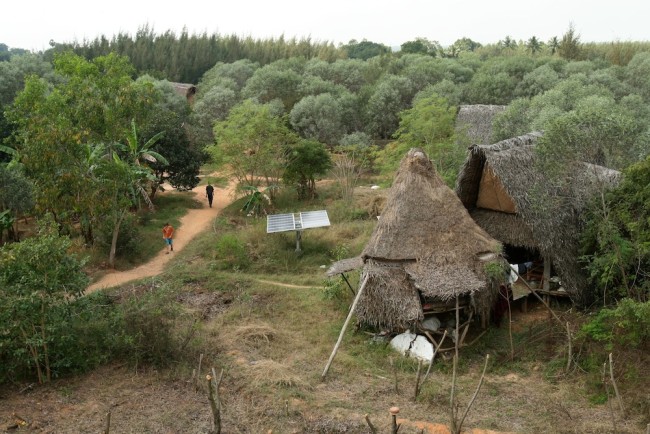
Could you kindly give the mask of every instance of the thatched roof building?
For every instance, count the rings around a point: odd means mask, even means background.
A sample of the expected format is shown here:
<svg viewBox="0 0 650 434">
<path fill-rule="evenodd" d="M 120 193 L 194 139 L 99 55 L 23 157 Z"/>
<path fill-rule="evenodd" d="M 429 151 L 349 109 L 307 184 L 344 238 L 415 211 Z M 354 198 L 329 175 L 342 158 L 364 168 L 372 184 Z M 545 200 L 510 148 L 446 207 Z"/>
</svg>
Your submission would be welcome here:
<svg viewBox="0 0 650 434">
<path fill-rule="evenodd" d="M 492 125 L 494 117 L 505 110 L 507 106 L 495 105 L 462 105 L 459 109 L 456 120 L 456 128 L 458 139 L 469 144 L 488 144 L 492 143 L 492 134 L 493 130 Z"/>
<path fill-rule="evenodd" d="M 172 84 L 177 94 L 187 99 L 188 103 L 192 103 L 195 95 L 197 91 L 197 87 L 193 84 L 173 82 Z"/>
<path fill-rule="evenodd" d="M 475 221 L 492 236 L 507 245 L 524 248 L 539 252 L 547 266 L 551 264 L 574 302 L 586 302 L 586 281 L 578 263 L 578 252 L 580 225 L 580 215 L 589 199 L 596 193 L 615 184 L 619 178 L 619 172 L 592 164 L 580 163 L 574 167 L 570 182 L 557 185 L 536 166 L 535 145 L 542 133 L 536 132 L 489 145 L 476 145 L 472 147 L 457 180 L 456 191 L 460 199 Z"/>
<path fill-rule="evenodd" d="M 436 172 L 432 163 L 421 149 L 411 149 L 401 163 L 380 219 L 360 258 L 342 261 L 334 265 L 329 274 L 347 271 L 356 266 L 363 265 L 363 274 L 369 277 L 356 309 L 357 317 L 363 322 L 393 330 L 403 330 L 424 318 L 423 302 L 449 303 L 453 307 L 456 297 L 462 298 L 461 304 L 488 318 L 498 288 L 498 282 L 493 283 L 486 272 L 486 264 L 499 261 L 500 244 L 490 236 L 473 221 L 457 197 Z"/>
</svg>

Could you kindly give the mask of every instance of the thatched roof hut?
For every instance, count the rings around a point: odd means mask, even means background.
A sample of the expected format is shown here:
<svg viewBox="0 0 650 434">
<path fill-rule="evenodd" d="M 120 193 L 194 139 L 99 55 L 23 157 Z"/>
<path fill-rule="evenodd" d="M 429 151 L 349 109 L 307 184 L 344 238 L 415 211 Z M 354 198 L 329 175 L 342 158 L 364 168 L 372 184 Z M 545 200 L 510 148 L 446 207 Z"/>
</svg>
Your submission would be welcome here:
<svg viewBox="0 0 650 434">
<path fill-rule="evenodd" d="M 363 264 L 363 274 L 369 277 L 356 309 L 357 317 L 363 322 L 393 330 L 404 330 L 424 317 L 422 301 L 449 302 L 462 297 L 462 303 L 487 318 L 498 288 L 498 283 L 493 284 L 486 270 L 486 264 L 499 261 L 500 244 L 490 236 L 473 221 L 457 197 L 436 172 L 432 163 L 421 149 L 411 149 L 401 163 L 380 219 L 360 258 L 336 264 L 331 270 L 349 270 L 351 266 Z"/>
<path fill-rule="evenodd" d="M 491 145 L 476 145 L 472 147 L 457 180 L 456 191 L 461 201 L 476 222 L 492 236 L 507 245 L 538 251 L 549 267 L 551 263 L 573 301 L 581 303 L 586 301 L 586 281 L 577 260 L 580 228 L 580 215 L 589 199 L 596 193 L 615 184 L 619 178 L 619 172 L 592 164 L 580 163 L 573 167 L 571 182 L 558 186 L 536 165 L 535 146 L 542 133 L 534 132 L 529 134 L 502 141 Z"/>
<path fill-rule="evenodd" d="M 468 144 L 490 144 L 491 142 L 493 129 L 492 124 L 494 117 L 505 110 L 507 106 L 495 105 L 461 105 L 456 120 L 456 129 L 459 140 L 468 141 Z"/>
<path fill-rule="evenodd" d="M 172 82 L 173 87 L 177 94 L 187 99 L 188 103 L 192 103 L 195 95 L 197 91 L 197 87 L 193 84 L 185 83 Z"/>
</svg>

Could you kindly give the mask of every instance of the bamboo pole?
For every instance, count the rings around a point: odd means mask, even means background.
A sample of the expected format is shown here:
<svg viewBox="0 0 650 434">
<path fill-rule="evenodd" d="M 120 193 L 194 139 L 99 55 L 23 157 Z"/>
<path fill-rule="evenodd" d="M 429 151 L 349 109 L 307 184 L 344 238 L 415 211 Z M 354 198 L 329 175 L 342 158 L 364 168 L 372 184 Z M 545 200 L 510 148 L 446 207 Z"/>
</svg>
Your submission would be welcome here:
<svg viewBox="0 0 650 434">
<path fill-rule="evenodd" d="M 351 319 L 355 309 L 358 303 L 369 278 L 369 274 L 366 274 L 362 283 L 358 291 L 342 328 L 336 344 L 322 374 L 321 379 L 324 380 L 333 361 L 340 345 L 342 341 L 345 331 L 347 328 Z"/>
<path fill-rule="evenodd" d="M 620 409 L 624 417 L 626 414 L 625 409 L 623 405 L 622 399 L 618 389 L 617 384 L 614 377 L 613 366 L 613 358 L 612 353 L 609 353 L 609 368 L 610 376 L 611 380 Z"/>
</svg>

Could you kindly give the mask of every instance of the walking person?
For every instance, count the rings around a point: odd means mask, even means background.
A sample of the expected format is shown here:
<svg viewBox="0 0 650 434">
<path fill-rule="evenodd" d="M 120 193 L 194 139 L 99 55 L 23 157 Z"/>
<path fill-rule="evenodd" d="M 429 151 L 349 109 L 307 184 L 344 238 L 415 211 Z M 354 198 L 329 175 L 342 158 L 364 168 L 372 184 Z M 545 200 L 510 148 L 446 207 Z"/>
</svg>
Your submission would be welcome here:
<svg viewBox="0 0 650 434">
<path fill-rule="evenodd" d="M 206 196 L 208 199 L 210 209 L 212 206 L 213 199 L 214 193 L 214 188 L 209 182 L 208 185 L 206 187 Z"/>
<path fill-rule="evenodd" d="M 167 247 L 167 251 L 166 254 L 169 254 L 172 250 L 173 252 L 173 239 L 174 229 L 169 223 L 165 223 L 165 224 L 162 229 L 163 237 L 165 241 Z"/>
</svg>

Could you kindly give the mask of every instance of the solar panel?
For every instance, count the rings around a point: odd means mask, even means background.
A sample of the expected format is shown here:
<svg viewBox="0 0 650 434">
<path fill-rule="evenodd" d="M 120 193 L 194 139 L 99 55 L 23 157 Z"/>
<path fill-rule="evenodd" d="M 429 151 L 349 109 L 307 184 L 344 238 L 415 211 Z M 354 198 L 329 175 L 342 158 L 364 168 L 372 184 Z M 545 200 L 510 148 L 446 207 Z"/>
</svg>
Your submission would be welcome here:
<svg viewBox="0 0 650 434">
<path fill-rule="evenodd" d="M 304 229 L 321 227 L 330 226 L 330 223 L 327 212 L 326 210 L 321 210 L 317 211 L 300 212 L 302 224 L 302 228 Z"/>
<path fill-rule="evenodd" d="M 267 215 L 267 233 L 273 233 L 291 231 L 299 231 L 305 229 L 330 226 L 330 222 L 326 210 L 321 210 L 317 211 L 302 212 L 295 214 L 291 213 L 285 214 Z"/>
<path fill-rule="evenodd" d="M 267 233 L 272 233 L 290 231 L 296 229 L 294 216 L 291 212 L 290 214 L 285 214 L 267 215 Z"/>
</svg>

